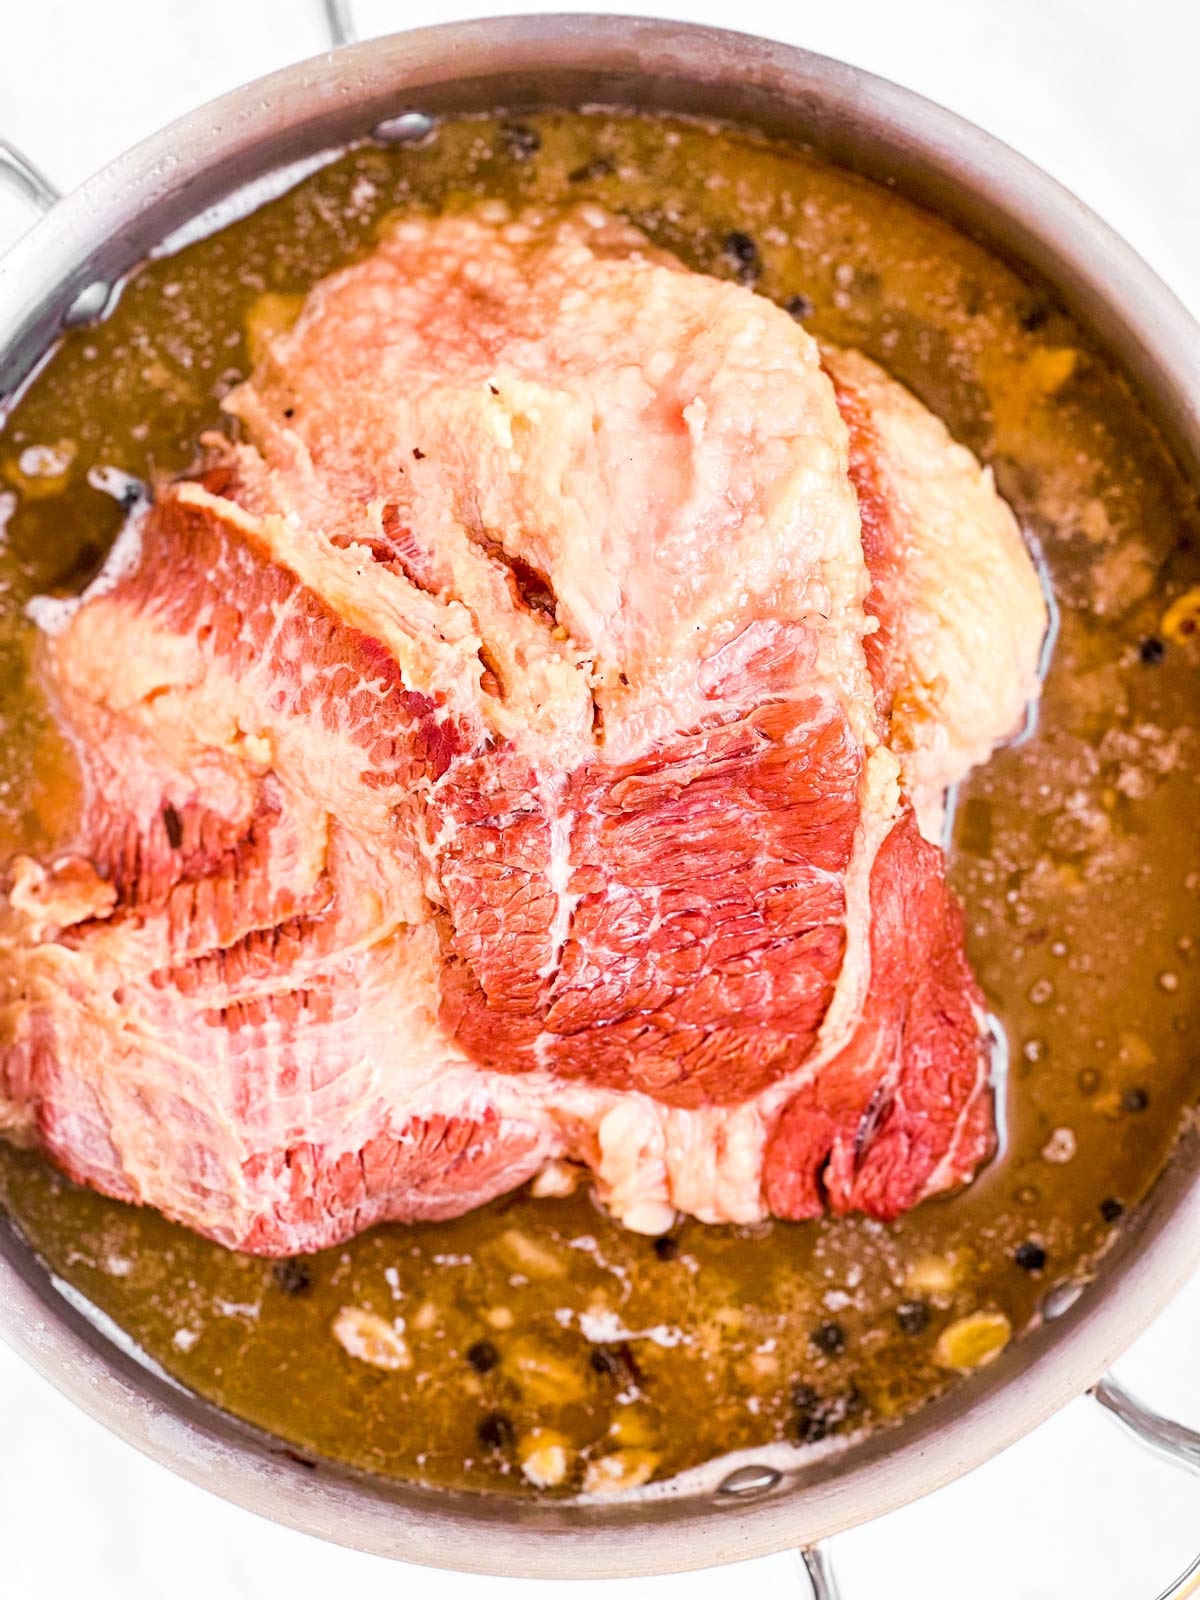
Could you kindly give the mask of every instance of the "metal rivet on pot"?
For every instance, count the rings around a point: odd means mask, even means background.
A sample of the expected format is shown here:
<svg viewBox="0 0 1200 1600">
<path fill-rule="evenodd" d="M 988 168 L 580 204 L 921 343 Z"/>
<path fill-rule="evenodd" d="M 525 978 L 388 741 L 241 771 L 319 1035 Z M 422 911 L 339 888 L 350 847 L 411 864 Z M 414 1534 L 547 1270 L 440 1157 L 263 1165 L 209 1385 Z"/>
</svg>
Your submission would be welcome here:
<svg viewBox="0 0 1200 1600">
<path fill-rule="evenodd" d="M 763 1465 L 750 1464 L 731 1471 L 719 1484 L 716 1492 L 720 1496 L 743 1498 L 766 1492 L 778 1485 L 782 1478 L 782 1473 L 776 1469 Z"/>
<path fill-rule="evenodd" d="M 415 111 L 410 111 L 382 121 L 373 128 L 372 137 L 381 142 L 397 144 L 415 144 L 430 138 L 436 130 L 435 120 L 426 114 Z"/>
<path fill-rule="evenodd" d="M 115 285 L 103 280 L 93 280 L 80 289 L 63 316 L 63 326 L 74 327 L 104 320 L 114 309 L 119 297 L 120 285 Z"/>
<path fill-rule="evenodd" d="M 1065 1280 L 1049 1290 L 1043 1299 L 1041 1307 L 1043 1318 L 1047 1321 L 1053 1321 L 1060 1317 L 1073 1307 L 1082 1294 L 1085 1286 L 1081 1281 Z"/>
</svg>

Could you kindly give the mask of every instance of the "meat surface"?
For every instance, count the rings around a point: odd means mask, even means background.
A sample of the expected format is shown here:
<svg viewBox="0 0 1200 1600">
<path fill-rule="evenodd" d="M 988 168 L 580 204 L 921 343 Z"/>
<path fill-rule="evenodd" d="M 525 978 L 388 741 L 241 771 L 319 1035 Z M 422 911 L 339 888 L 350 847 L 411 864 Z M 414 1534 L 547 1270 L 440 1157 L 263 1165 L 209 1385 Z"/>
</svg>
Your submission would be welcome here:
<svg viewBox="0 0 1200 1600">
<path fill-rule="evenodd" d="M 585 208 L 548 220 L 493 212 L 400 222 L 371 256 L 323 281 L 228 406 L 241 442 L 213 441 L 204 473 L 161 489 L 80 601 L 39 603 L 45 682 L 79 751 L 86 795 L 75 840 L 55 858 L 10 866 L 0 1002 L 0 1129 L 39 1144 L 77 1180 L 161 1210 L 230 1246 L 273 1254 L 319 1249 L 384 1218 L 435 1219 L 468 1211 L 562 1157 L 588 1165 L 606 1204 L 632 1228 L 661 1230 L 678 1209 L 715 1222 L 859 1209 L 884 1219 L 970 1177 L 994 1143 L 985 1007 L 964 955 L 963 920 L 930 833 L 944 787 L 1014 727 L 1035 685 L 1045 608 L 1018 532 L 988 478 L 914 399 L 861 357 L 819 348 L 788 316 L 743 288 L 692 273 L 601 212 Z"/>
<path fill-rule="evenodd" d="M 930 839 L 940 833 L 943 794 L 1002 741 L 1018 732 L 1039 689 L 1038 664 L 1048 620 L 1045 597 L 1015 518 L 996 490 L 991 475 L 915 397 L 859 352 L 825 347 L 822 353 L 850 439 L 850 470 L 860 509 L 864 553 L 873 584 L 866 606 L 878 629 L 864 641 L 888 742 L 901 760 L 903 781 Z"/>
</svg>

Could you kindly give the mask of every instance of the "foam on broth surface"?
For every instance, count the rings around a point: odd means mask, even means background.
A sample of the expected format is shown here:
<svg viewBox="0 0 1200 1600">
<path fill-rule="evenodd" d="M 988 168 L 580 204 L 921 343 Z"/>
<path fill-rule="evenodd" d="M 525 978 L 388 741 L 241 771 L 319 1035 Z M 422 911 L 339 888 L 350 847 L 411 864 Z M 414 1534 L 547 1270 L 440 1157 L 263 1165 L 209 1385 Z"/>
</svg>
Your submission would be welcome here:
<svg viewBox="0 0 1200 1600">
<path fill-rule="evenodd" d="M 0 853 L 47 846 L 70 826 L 72 766 L 29 679 L 29 596 L 76 590 L 98 566 L 122 519 L 120 472 L 140 479 L 186 470 L 224 392 L 246 373 L 256 339 L 286 318 L 314 279 L 369 247 L 379 221 L 398 208 L 460 206 L 494 194 L 520 202 L 591 198 L 629 216 L 694 267 L 751 280 L 825 339 L 858 346 L 888 367 L 986 458 L 1043 556 L 1062 619 L 1036 728 L 971 778 L 958 797 L 951 871 L 968 908 L 972 959 L 1009 1044 L 1003 1155 L 967 1190 L 885 1226 L 858 1218 L 723 1229 L 688 1222 L 663 1242 L 615 1228 L 581 1189 L 557 1200 L 515 1195 L 452 1223 L 377 1228 L 342 1249 L 288 1264 L 233 1255 L 161 1219 L 74 1188 L 32 1155 L 0 1145 L 0 1200 L 50 1265 L 183 1383 L 307 1452 L 430 1482 L 512 1491 L 617 1487 L 783 1438 L 809 1443 L 904 1415 L 1025 1328 L 1050 1284 L 1085 1270 L 1159 1170 L 1184 1107 L 1200 1094 L 1195 1028 L 1200 987 L 1197 671 L 1185 596 L 1200 582 L 1196 506 L 1132 395 L 1058 308 L 979 247 L 884 187 L 727 131 L 654 119 L 550 114 L 514 126 L 483 119 L 445 125 L 421 147 L 356 148 L 249 216 L 137 271 L 106 322 L 70 333 L 0 431 Z"/>
</svg>

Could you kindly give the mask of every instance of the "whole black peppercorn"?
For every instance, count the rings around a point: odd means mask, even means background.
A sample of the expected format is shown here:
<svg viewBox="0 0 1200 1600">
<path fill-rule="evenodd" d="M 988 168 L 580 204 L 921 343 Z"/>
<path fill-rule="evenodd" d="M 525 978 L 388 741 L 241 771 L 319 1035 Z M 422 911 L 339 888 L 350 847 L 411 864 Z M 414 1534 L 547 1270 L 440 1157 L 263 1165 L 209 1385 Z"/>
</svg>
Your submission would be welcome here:
<svg viewBox="0 0 1200 1600">
<path fill-rule="evenodd" d="M 1166 646 L 1162 640 L 1153 636 L 1146 636 L 1139 643 L 1139 656 L 1142 663 L 1149 665 L 1157 665 L 1165 658 Z"/>
<path fill-rule="evenodd" d="M 844 1352 L 847 1341 L 845 1333 L 839 1323 L 827 1322 L 818 1326 L 810 1336 L 811 1342 L 816 1349 L 826 1356 L 837 1356 Z"/>
<path fill-rule="evenodd" d="M 471 1367 L 478 1373 L 487 1374 L 500 1364 L 500 1355 L 495 1345 L 487 1340 L 478 1340 L 466 1350 L 466 1358 Z"/>
<path fill-rule="evenodd" d="M 1030 1272 L 1040 1271 L 1046 1264 L 1046 1252 L 1043 1246 L 1033 1241 L 1026 1241 L 1017 1248 L 1014 1257 L 1016 1264 L 1023 1270 Z"/>
<path fill-rule="evenodd" d="M 1114 1198 L 1106 1198 L 1100 1204 L 1100 1212 L 1104 1220 L 1109 1223 L 1114 1223 L 1124 1215 L 1125 1208 L 1122 1202 Z"/>
<path fill-rule="evenodd" d="M 805 295 L 796 293 L 790 296 L 783 302 L 783 308 L 795 321 L 803 321 L 812 315 L 815 309 L 813 302 Z"/>
<path fill-rule="evenodd" d="M 653 1245 L 654 1252 L 660 1261 L 667 1262 L 675 1260 L 679 1253 L 678 1241 L 666 1234 L 654 1240 Z"/>
<path fill-rule="evenodd" d="M 593 1370 L 603 1376 L 616 1378 L 621 1372 L 621 1364 L 615 1353 L 607 1347 L 601 1345 L 593 1348 L 590 1357 L 590 1364 Z"/>
<path fill-rule="evenodd" d="M 1035 332 L 1039 330 L 1049 321 L 1050 311 L 1046 305 L 1039 303 L 1034 305 L 1022 314 L 1020 318 L 1021 325 L 1027 332 Z"/>
<path fill-rule="evenodd" d="M 310 1288 L 312 1279 L 310 1266 L 303 1260 L 296 1258 L 288 1258 L 273 1262 L 271 1270 L 273 1279 L 283 1293 L 294 1296 L 304 1293 Z"/>
<path fill-rule="evenodd" d="M 735 230 L 727 235 L 723 245 L 723 253 L 733 264 L 737 281 L 744 286 L 752 286 L 761 275 L 762 265 L 757 245 L 748 234 Z"/>
<path fill-rule="evenodd" d="M 490 1449 L 499 1451 L 511 1449 L 516 1441 L 516 1431 L 510 1418 L 503 1413 L 493 1412 L 484 1416 L 478 1424 L 477 1433 L 479 1440 Z"/>
<path fill-rule="evenodd" d="M 926 1331 L 930 1323 L 930 1308 L 924 1300 L 909 1300 L 900 1303 L 896 1309 L 896 1318 L 902 1332 L 909 1336 L 915 1337 Z"/>
<path fill-rule="evenodd" d="M 797 1443 L 804 1444 L 817 1443 L 827 1438 L 831 1430 L 831 1423 L 821 1407 L 812 1412 L 798 1414 L 794 1426 L 794 1436 Z"/>
<path fill-rule="evenodd" d="M 797 1383 L 792 1392 L 792 1403 L 796 1413 L 793 1425 L 793 1435 L 797 1442 L 803 1444 L 816 1443 L 826 1438 L 864 1410 L 864 1401 L 861 1392 L 854 1386 L 837 1395 L 823 1396 L 812 1386 L 806 1383 Z"/>
<path fill-rule="evenodd" d="M 593 1349 L 590 1360 L 592 1367 L 597 1373 L 623 1385 L 641 1386 L 644 1382 L 644 1375 L 628 1342 L 613 1346 L 598 1346 Z"/>
<path fill-rule="evenodd" d="M 509 155 L 514 159 L 520 161 L 528 160 L 539 150 L 541 143 L 540 134 L 534 129 L 524 124 L 506 124 L 502 131 L 503 138 Z"/>
<path fill-rule="evenodd" d="M 1129 1113 L 1138 1113 L 1144 1111 L 1149 1104 L 1149 1093 L 1142 1087 L 1131 1087 L 1125 1091 L 1122 1097 L 1122 1108 Z"/>
<path fill-rule="evenodd" d="M 798 1383 L 792 1390 L 792 1403 L 796 1413 L 794 1424 L 794 1435 L 797 1441 L 802 1444 L 818 1442 L 826 1437 L 831 1429 L 827 1405 L 814 1387 L 806 1383 Z"/>
<path fill-rule="evenodd" d="M 836 1404 L 826 1404 L 821 1406 L 815 1414 L 798 1420 L 796 1431 L 797 1443 L 814 1443 L 822 1441 L 837 1431 L 844 1418 Z"/>
</svg>

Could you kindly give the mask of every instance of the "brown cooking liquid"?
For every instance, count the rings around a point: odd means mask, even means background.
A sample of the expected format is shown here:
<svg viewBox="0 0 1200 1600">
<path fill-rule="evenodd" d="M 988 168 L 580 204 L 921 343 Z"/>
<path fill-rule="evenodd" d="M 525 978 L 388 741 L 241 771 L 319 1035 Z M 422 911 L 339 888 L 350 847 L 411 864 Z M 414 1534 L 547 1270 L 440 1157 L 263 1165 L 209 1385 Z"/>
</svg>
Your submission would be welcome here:
<svg viewBox="0 0 1200 1600">
<path fill-rule="evenodd" d="M 972 960 L 1009 1041 L 1010 1070 L 1000 1088 L 1007 1146 L 965 1192 L 926 1204 L 891 1227 L 857 1218 L 717 1229 L 689 1221 L 657 1243 L 620 1230 L 580 1191 L 565 1200 L 512 1196 L 453 1223 L 379 1227 L 343 1248 L 285 1266 L 230 1253 L 156 1216 L 74 1188 L 32 1155 L 0 1147 L 0 1199 L 44 1259 L 181 1382 L 304 1451 L 427 1482 L 532 1493 L 518 1465 L 536 1427 L 562 1446 L 560 1493 L 580 1486 L 588 1462 L 614 1449 L 629 1482 L 781 1438 L 810 1440 L 902 1415 L 952 1383 L 943 1330 L 975 1312 L 1001 1313 L 1019 1334 L 1051 1283 L 1084 1272 L 1161 1168 L 1184 1107 L 1200 1093 L 1197 895 L 1200 891 L 1195 684 L 1200 664 L 1179 599 L 1200 581 L 1196 508 L 1131 392 L 1048 299 L 975 244 L 882 186 L 729 132 L 632 117 L 545 115 L 514 128 L 486 120 L 446 125 L 421 147 L 357 148 L 236 224 L 139 269 L 106 322 L 70 333 L 0 432 L 0 507 L 9 514 L 0 553 L 0 851 L 52 841 L 71 814 L 70 764 L 28 680 L 30 594 L 75 589 L 95 570 L 122 516 L 117 502 L 87 482 L 97 465 L 149 477 L 186 470 L 224 392 L 245 375 L 255 335 L 288 318 L 312 281 L 369 246 L 380 220 L 399 207 L 461 207 L 486 194 L 524 202 L 588 197 L 626 214 L 697 269 L 752 276 L 824 338 L 862 348 L 912 388 L 987 460 L 1045 559 L 1062 620 L 1035 732 L 970 777 L 958 799 L 952 875 L 968 907 Z M 343 1306 L 401 1319 L 412 1367 L 389 1371 L 348 1354 L 330 1330 Z M 1005 1329 L 993 1316 L 975 1353 Z"/>
</svg>

